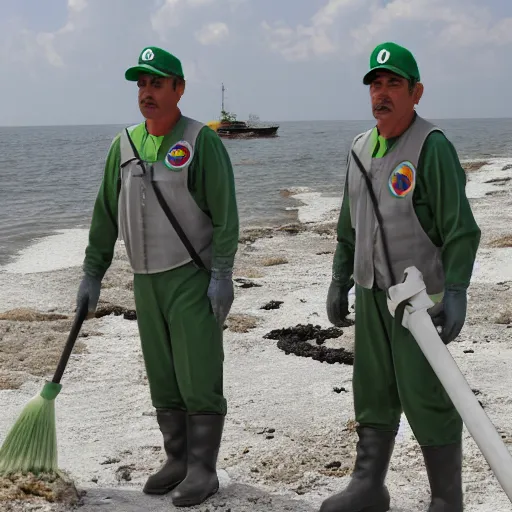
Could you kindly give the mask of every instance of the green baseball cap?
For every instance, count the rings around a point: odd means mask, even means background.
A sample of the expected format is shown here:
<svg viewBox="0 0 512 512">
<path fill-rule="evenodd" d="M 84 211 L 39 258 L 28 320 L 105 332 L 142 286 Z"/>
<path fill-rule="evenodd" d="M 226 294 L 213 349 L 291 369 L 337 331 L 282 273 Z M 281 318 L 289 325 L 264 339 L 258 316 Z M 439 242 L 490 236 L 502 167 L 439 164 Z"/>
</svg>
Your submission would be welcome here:
<svg viewBox="0 0 512 512">
<path fill-rule="evenodd" d="M 363 77 L 363 83 L 367 85 L 372 82 L 373 75 L 376 70 L 387 70 L 399 75 L 409 80 L 413 79 L 419 82 L 420 76 L 416 60 L 410 51 L 403 47 L 393 42 L 385 42 L 377 46 L 373 51 L 370 57 L 370 71 Z"/>
<path fill-rule="evenodd" d="M 181 61 L 178 58 L 166 51 L 157 47 L 146 47 L 141 51 L 138 62 L 138 65 L 130 68 L 125 72 L 125 78 L 130 81 L 137 81 L 140 74 L 151 74 L 163 77 L 178 76 L 184 78 Z"/>
</svg>

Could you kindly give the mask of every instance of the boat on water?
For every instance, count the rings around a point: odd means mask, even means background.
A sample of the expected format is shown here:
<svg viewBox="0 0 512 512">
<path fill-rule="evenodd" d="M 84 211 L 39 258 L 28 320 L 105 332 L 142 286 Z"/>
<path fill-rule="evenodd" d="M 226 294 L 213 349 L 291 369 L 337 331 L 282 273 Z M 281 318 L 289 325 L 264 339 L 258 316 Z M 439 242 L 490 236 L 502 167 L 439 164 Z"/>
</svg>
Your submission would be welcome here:
<svg viewBox="0 0 512 512">
<path fill-rule="evenodd" d="M 236 121 L 221 121 L 216 131 L 220 137 L 233 138 L 276 137 L 279 126 L 268 126 L 252 124 L 248 122 Z"/>
<path fill-rule="evenodd" d="M 220 120 L 207 123 L 209 127 L 216 131 L 219 136 L 225 138 L 260 138 L 273 137 L 277 136 L 279 125 L 271 125 L 260 123 L 259 119 L 255 116 L 251 115 L 247 122 L 237 120 L 235 114 L 226 111 L 224 105 L 224 99 L 225 87 L 222 83 L 222 103 Z"/>
</svg>

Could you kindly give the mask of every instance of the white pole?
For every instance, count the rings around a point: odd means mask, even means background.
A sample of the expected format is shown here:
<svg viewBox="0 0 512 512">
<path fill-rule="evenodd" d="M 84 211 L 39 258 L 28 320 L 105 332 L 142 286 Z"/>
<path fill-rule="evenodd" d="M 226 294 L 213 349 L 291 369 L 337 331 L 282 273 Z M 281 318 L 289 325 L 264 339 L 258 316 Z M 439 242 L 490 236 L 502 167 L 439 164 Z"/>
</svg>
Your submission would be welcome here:
<svg viewBox="0 0 512 512">
<path fill-rule="evenodd" d="M 436 374 L 460 415 L 468 430 L 484 456 L 510 501 L 512 502 L 512 457 L 497 431 L 478 401 L 453 358 L 450 352 L 441 339 L 427 310 L 434 304 L 427 295 L 426 290 L 421 274 L 415 267 L 406 269 L 404 282 L 390 288 L 388 292 L 388 307 L 393 317 L 396 307 L 405 300 L 410 304 L 406 306 L 402 323 L 412 334 L 429 363 Z"/>
</svg>

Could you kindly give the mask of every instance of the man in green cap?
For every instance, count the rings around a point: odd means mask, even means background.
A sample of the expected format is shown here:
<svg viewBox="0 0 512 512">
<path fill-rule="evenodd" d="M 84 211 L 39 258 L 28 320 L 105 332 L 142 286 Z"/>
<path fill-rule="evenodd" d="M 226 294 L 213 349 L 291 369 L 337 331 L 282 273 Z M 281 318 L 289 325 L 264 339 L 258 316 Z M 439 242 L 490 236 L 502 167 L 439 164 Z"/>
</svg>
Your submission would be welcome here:
<svg viewBox="0 0 512 512">
<path fill-rule="evenodd" d="M 185 89 L 185 79 L 180 61 L 168 52 L 156 47 L 147 47 L 140 54 L 138 65 L 126 70 L 126 80 L 137 82 L 139 108 L 146 121 L 123 130 L 114 140 L 107 156 L 103 179 L 94 207 L 83 269 L 85 274 L 79 288 L 77 302 L 88 300 L 91 314 L 95 311 L 100 293 L 101 281 L 111 263 L 118 232 L 124 243 L 134 275 L 134 291 L 139 331 L 152 401 L 162 435 L 167 459 L 160 471 L 150 477 L 144 487 L 144 493 L 163 494 L 170 492 L 175 506 L 191 506 L 199 504 L 217 491 L 219 486 L 216 465 L 227 406 L 223 391 L 223 324 L 233 302 L 232 268 L 238 245 L 239 224 L 232 164 L 223 143 L 214 131 L 197 121 L 182 115 L 178 105 Z"/>
<path fill-rule="evenodd" d="M 410 51 L 394 43 L 388 42 L 377 46 L 371 54 L 369 71 L 362 81 L 369 86 L 372 110 L 377 126 L 354 138 L 349 156 L 342 204 L 337 227 L 337 242 L 327 300 L 328 319 L 335 325 L 341 325 L 348 312 L 348 294 L 355 281 L 355 356 L 353 376 L 354 403 L 358 437 L 355 466 L 347 489 L 325 500 L 320 512 L 384 512 L 390 510 L 390 495 L 384 483 L 402 412 L 406 415 L 423 454 L 431 490 L 430 512 L 458 512 L 463 510 L 461 473 L 462 457 L 462 420 L 412 335 L 388 312 L 386 294 L 390 286 L 402 280 L 405 268 L 413 265 L 422 272 L 428 293 L 437 305 L 433 320 L 446 344 L 457 337 L 465 321 L 467 300 L 466 296 L 481 235 L 465 193 L 465 175 L 453 146 L 440 129 L 419 116 L 415 111 L 423 92 L 418 66 Z M 373 190 L 382 224 L 381 229 L 368 187 Z"/>
</svg>

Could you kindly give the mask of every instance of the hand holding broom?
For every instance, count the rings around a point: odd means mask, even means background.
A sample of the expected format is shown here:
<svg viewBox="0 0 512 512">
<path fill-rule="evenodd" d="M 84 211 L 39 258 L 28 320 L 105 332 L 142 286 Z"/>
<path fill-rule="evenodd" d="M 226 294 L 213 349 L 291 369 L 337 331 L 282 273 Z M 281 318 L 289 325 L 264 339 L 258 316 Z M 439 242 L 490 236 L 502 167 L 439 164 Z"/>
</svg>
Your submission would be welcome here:
<svg viewBox="0 0 512 512">
<path fill-rule="evenodd" d="M 84 274 L 77 294 L 77 306 L 84 301 L 88 301 L 88 313 L 87 318 L 93 318 L 96 310 L 100 294 L 102 280 L 100 278 Z"/>
</svg>

